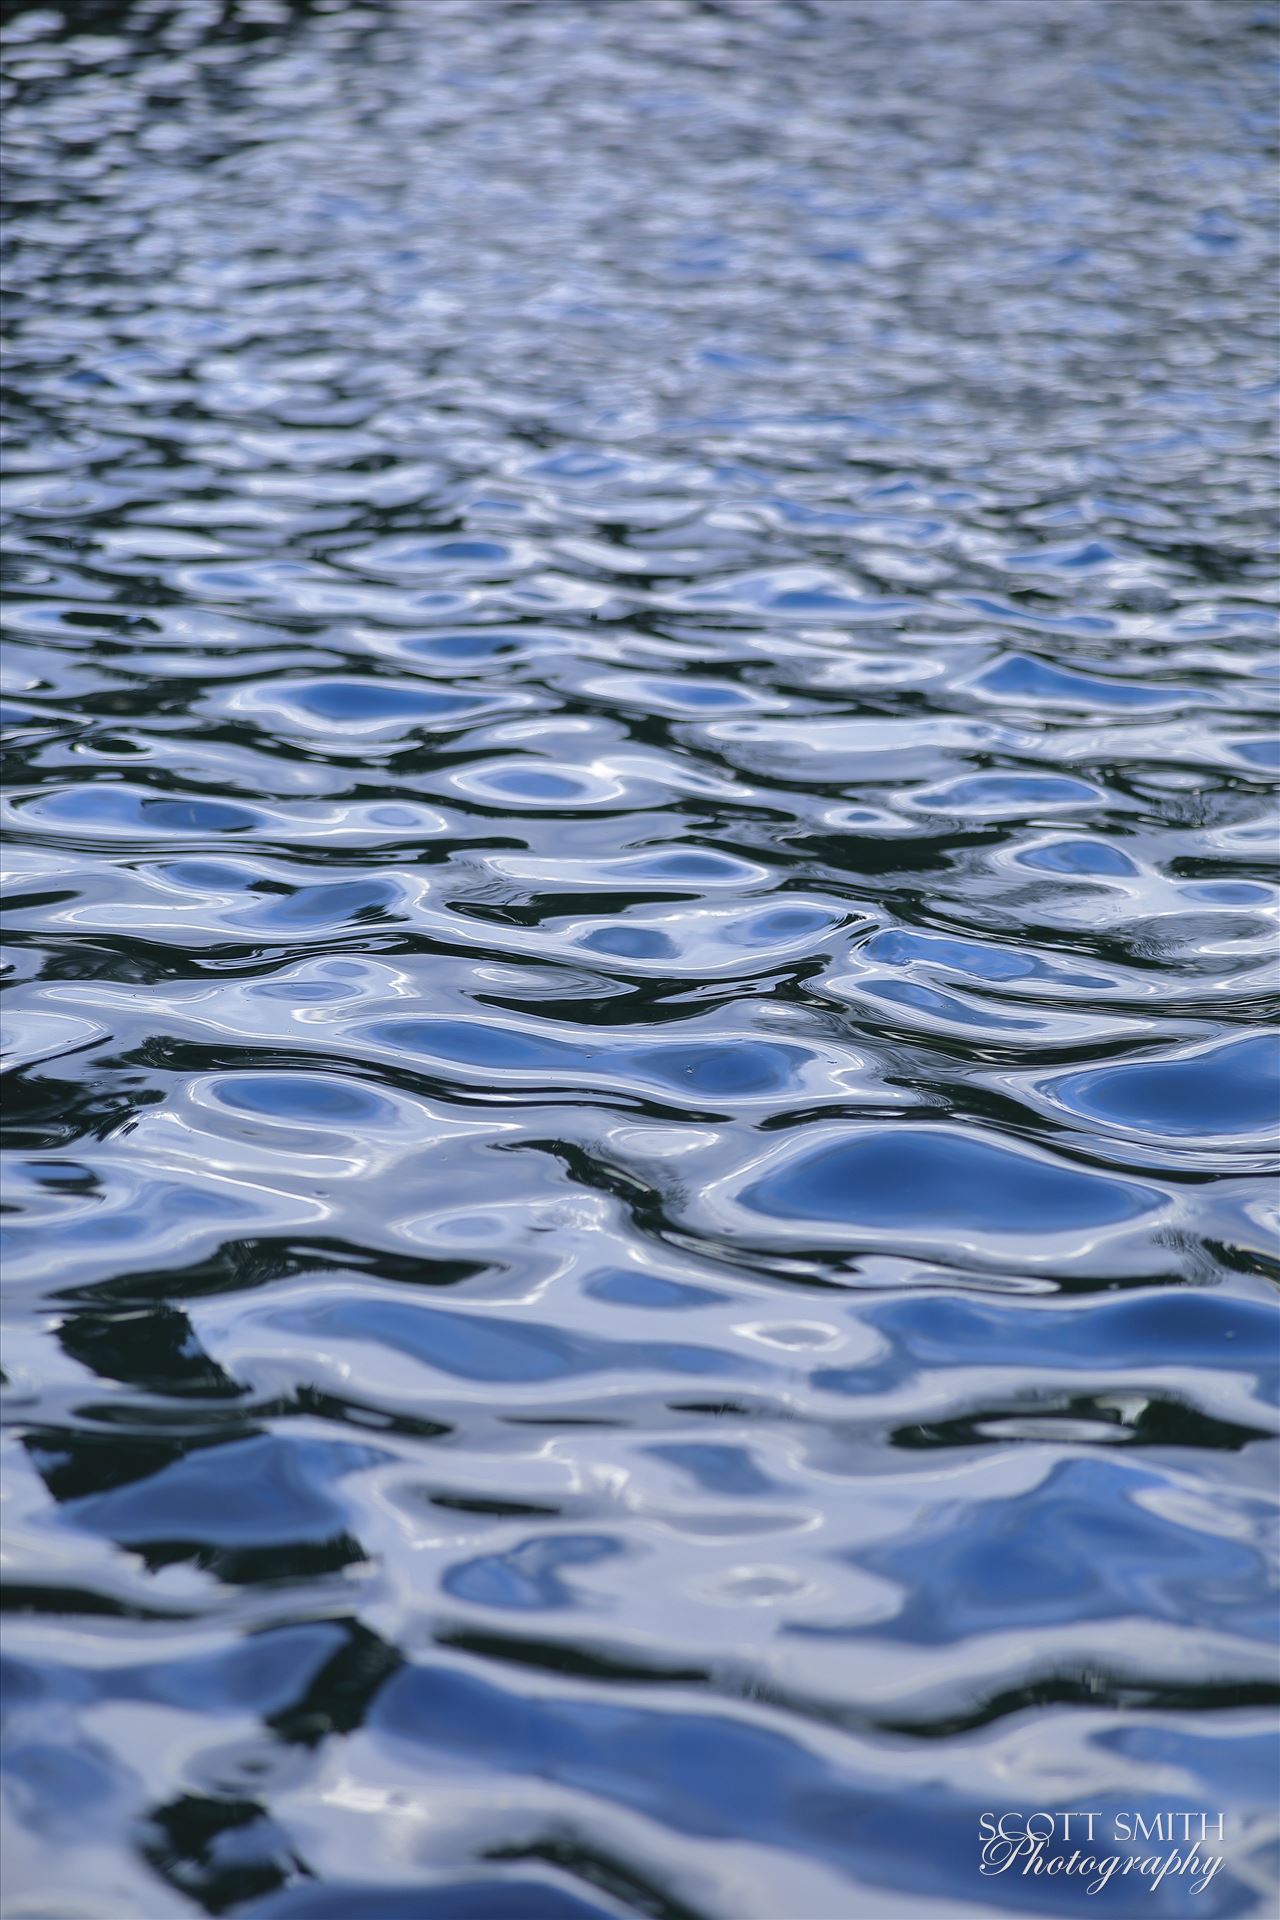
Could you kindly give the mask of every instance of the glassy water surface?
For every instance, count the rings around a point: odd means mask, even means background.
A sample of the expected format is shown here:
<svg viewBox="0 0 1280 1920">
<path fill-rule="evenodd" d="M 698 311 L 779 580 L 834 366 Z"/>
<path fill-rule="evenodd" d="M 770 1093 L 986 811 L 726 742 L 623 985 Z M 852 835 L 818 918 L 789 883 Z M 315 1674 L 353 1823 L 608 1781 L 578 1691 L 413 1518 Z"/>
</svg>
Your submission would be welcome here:
<svg viewBox="0 0 1280 1920">
<path fill-rule="evenodd" d="M 427 0 L 355 5 L 105 3 L 18 11 L 8 31 L 9 252 L 7 1220 L 8 1920 L 816 1920 L 1266 1913 L 1274 1884 L 1272 1213 L 1276 1110 L 1272 538 L 1274 9 L 1247 1 L 925 0 Z M 978 1874 L 980 1813 L 1000 1809 L 1197 1810 L 1227 1817 L 1226 1864 L 1206 1889 Z"/>
</svg>

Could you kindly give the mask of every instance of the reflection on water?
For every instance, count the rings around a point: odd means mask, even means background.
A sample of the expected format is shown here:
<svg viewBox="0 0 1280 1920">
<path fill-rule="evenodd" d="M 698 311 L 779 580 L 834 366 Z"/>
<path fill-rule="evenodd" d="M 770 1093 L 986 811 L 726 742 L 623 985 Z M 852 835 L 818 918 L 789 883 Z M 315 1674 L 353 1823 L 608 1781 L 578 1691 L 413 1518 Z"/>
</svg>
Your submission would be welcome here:
<svg viewBox="0 0 1280 1920">
<path fill-rule="evenodd" d="M 65 0 L 18 10 L 7 33 L 11 318 L 5 699 L 10 732 L 7 1254 L 8 1920 L 623 1920 L 937 1920 L 1099 1911 L 1224 1917 L 1269 1911 L 1272 1796 L 1273 1196 L 1278 1066 L 1265 997 L 1274 979 L 1269 247 L 1274 221 L 1271 0 L 913 0 Z M 1173 1809 L 1227 1816 L 1226 1863 L 1207 1889 L 977 1872 L 984 1809 Z"/>
</svg>

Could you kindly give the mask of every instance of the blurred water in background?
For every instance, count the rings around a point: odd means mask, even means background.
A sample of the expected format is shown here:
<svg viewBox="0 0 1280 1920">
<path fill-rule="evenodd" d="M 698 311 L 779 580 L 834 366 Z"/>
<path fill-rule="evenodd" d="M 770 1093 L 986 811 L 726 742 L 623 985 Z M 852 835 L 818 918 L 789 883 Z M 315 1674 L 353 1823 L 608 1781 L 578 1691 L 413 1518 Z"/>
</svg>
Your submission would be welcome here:
<svg viewBox="0 0 1280 1920">
<path fill-rule="evenodd" d="M 379 5 L 107 1 L 18 11 L 8 30 L 7 993 L 7 1920 L 622 1920 L 957 1920 L 968 1914 L 1263 1914 L 1275 1885 L 1272 1309 L 1274 854 L 1274 8 L 1239 0 L 421 0 Z M 981 1811 L 1069 1807 L 1225 1814 L 1227 1862 L 1207 1889 L 978 1874 Z"/>
</svg>

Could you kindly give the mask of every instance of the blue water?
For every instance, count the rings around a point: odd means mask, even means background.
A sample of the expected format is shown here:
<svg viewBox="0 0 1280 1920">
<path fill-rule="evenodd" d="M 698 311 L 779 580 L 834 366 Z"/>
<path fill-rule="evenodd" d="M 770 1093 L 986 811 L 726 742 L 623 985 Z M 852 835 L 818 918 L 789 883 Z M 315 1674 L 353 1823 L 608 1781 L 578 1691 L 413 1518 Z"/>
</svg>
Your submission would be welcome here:
<svg viewBox="0 0 1280 1920">
<path fill-rule="evenodd" d="M 1276 1892 L 1276 1132 L 1275 7 L 1239 0 L 65 0 L 15 7 L 7 32 L 6 956 L 4 1920 L 1005 1920 L 1269 1915 Z M 981 1873 L 982 1814 L 1089 1811 L 1106 1827 L 1185 1808 L 1224 1824 L 1213 1881 Z"/>
</svg>

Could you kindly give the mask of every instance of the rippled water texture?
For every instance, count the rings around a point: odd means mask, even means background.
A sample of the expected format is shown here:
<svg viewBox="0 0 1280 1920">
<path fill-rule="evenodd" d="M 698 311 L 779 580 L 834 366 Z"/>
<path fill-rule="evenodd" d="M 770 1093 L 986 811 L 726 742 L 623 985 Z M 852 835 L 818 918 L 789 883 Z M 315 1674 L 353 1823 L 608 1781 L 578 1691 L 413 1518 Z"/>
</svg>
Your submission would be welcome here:
<svg viewBox="0 0 1280 1920">
<path fill-rule="evenodd" d="M 9 869 L 7 1920 L 960 1920 L 963 1915 L 1263 1915 L 1274 1884 L 1273 1390 L 1274 923 L 1272 479 L 1274 9 L 1239 0 L 406 0 L 400 5 L 81 1 L 73 18 L 22 8 L 10 28 Z M 983 1810 L 1198 1808 L 1227 1820 L 1226 1863 L 1208 1888 L 978 1874 Z"/>
</svg>

